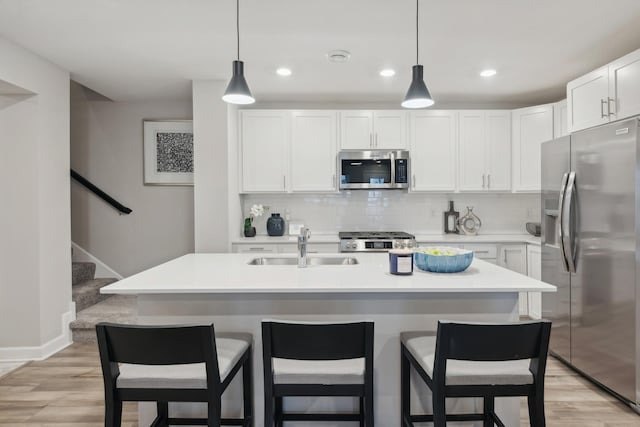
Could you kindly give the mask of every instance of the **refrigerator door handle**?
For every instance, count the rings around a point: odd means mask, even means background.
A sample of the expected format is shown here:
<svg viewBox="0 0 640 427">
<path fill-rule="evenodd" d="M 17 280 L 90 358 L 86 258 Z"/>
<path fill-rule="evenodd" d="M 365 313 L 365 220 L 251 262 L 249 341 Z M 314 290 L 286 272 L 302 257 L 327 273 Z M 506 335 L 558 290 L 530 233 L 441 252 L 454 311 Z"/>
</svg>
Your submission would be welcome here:
<svg viewBox="0 0 640 427">
<path fill-rule="evenodd" d="M 575 258 L 575 251 L 573 246 L 572 235 L 571 210 L 574 198 L 576 173 L 573 171 L 569 173 L 567 183 L 565 195 L 563 202 L 561 221 L 563 235 L 562 242 L 563 250 L 567 264 L 568 270 L 571 273 L 576 273 Z"/>
<path fill-rule="evenodd" d="M 559 195 L 558 214 L 559 222 L 558 239 L 562 261 L 564 271 L 569 272 L 569 268 L 566 253 L 565 254 L 564 235 L 565 236 L 563 222 L 564 224 L 564 202 L 568 179 L 569 177 L 569 172 L 563 174 L 560 192 Z"/>
</svg>

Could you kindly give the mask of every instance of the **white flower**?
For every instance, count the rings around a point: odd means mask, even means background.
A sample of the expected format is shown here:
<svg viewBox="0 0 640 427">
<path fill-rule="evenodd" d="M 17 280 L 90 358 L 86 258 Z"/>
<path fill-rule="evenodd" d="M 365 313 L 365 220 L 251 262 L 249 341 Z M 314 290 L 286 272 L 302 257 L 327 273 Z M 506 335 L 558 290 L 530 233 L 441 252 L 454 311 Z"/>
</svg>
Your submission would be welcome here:
<svg viewBox="0 0 640 427">
<path fill-rule="evenodd" d="M 251 207 L 250 212 L 250 214 L 253 218 L 258 217 L 263 215 L 265 210 L 262 204 L 255 204 Z"/>
</svg>

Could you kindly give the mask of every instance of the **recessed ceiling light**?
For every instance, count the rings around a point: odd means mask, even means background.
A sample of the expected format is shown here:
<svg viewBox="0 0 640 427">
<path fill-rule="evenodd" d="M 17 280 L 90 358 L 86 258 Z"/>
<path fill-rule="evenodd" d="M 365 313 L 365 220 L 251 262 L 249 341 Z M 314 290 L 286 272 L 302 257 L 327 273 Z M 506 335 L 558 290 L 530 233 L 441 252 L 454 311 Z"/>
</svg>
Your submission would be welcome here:
<svg viewBox="0 0 640 427">
<path fill-rule="evenodd" d="M 498 72 L 494 69 L 487 69 L 485 70 L 484 70 L 479 74 L 483 77 L 491 77 L 496 75 L 497 73 Z"/>
<path fill-rule="evenodd" d="M 349 52 L 345 50 L 334 50 L 327 53 L 327 57 L 330 62 L 341 63 L 349 61 L 349 60 L 351 56 L 350 52 Z"/>
<path fill-rule="evenodd" d="M 281 76 L 289 76 L 293 73 L 292 72 L 290 69 L 286 68 L 278 68 L 276 71 L 277 74 Z"/>
<path fill-rule="evenodd" d="M 380 75 L 384 77 L 391 77 L 395 75 L 395 70 L 391 69 L 384 69 L 380 71 Z"/>
</svg>

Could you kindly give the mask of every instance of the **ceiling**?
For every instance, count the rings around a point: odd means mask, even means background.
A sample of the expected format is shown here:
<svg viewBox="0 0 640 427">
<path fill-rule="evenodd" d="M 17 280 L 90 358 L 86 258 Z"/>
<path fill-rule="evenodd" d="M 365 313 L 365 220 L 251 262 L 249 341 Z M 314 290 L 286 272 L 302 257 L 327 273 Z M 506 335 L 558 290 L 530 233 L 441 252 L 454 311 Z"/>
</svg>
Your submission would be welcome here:
<svg viewBox="0 0 640 427">
<path fill-rule="evenodd" d="M 438 105 L 519 106 L 554 101 L 562 98 L 567 81 L 640 47 L 640 0 L 420 0 L 420 62 L 425 66 L 425 80 Z M 191 79 L 228 79 L 235 54 L 235 1 L 225 0 L 0 0 L 0 34 L 70 71 L 73 79 L 114 100 L 189 98 Z M 240 0 L 241 59 L 245 61 L 246 77 L 257 100 L 270 102 L 399 103 L 409 85 L 411 67 L 415 62 L 415 2 L 411 0 Z M 353 56 L 347 64 L 328 63 L 325 54 L 332 49 L 347 49 Z M 489 79 L 480 78 L 479 71 L 487 67 L 497 68 L 498 75 Z M 278 66 L 290 67 L 294 74 L 287 78 L 274 74 Z M 393 78 L 382 78 L 378 72 L 389 66 L 398 72 Z"/>
</svg>

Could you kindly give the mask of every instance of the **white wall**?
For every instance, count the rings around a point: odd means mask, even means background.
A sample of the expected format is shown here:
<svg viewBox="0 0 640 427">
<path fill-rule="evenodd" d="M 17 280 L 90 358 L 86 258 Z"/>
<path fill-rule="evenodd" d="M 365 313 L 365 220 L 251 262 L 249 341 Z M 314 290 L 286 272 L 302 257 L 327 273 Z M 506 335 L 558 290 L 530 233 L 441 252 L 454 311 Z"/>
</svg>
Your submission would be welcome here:
<svg viewBox="0 0 640 427">
<path fill-rule="evenodd" d="M 0 181 L 2 185 L 0 191 L 0 293 L 0 359 L 37 358 L 68 344 L 67 322 L 73 316 L 70 312 L 71 292 L 69 167 L 69 74 L 48 61 L 0 37 L 0 80 L 30 92 L 32 96 L 1 96 L 0 109 Z"/>
<path fill-rule="evenodd" d="M 284 216 L 288 209 L 293 220 L 300 220 L 316 234 L 329 234 L 341 231 L 374 230 L 403 231 L 415 234 L 437 234 L 443 232 L 443 212 L 448 209 L 448 201 L 453 200 L 461 216 L 466 212 L 466 206 L 474 206 L 473 212 L 482 220 L 481 234 L 525 234 L 525 222 L 540 220 L 540 194 L 419 194 L 398 190 L 386 190 L 384 191 L 354 191 L 331 194 L 245 195 L 241 196 L 243 203 L 243 215 L 247 215 L 252 204 L 258 203 L 270 206 L 269 213 L 255 221 L 258 234 L 266 234 L 266 220 L 270 213 L 277 212 Z M 237 223 L 235 237 L 240 237 L 243 228 Z"/>
<path fill-rule="evenodd" d="M 71 108 L 71 164 L 72 168 L 124 205 L 134 210 L 130 215 L 120 215 L 119 212 L 74 181 L 71 186 L 72 226 L 72 240 L 121 275 L 128 276 L 194 250 L 194 229 L 193 186 L 145 186 L 143 182 L 143 119 L 192 119 L 191 100 L 140 102 L 113 102 L 73 82 Z"/>
</svg>

